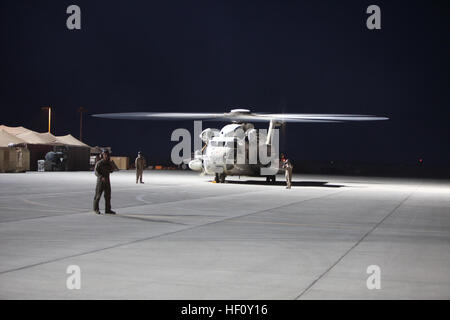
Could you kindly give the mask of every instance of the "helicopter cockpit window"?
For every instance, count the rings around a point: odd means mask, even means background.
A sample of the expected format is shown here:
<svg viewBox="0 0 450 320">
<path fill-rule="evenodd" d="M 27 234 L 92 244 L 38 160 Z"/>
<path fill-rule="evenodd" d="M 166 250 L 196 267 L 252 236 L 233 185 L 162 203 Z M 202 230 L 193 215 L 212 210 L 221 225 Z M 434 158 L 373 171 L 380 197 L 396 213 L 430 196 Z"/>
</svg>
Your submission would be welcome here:
<svg viewBox="0 0 450 320">
<path fill-rule="evenodd" d="M 225 145 L 226 147 L 231 148 L 235 148 L 236 146 L 236 141 L 232 140 L 234 141 L 227 141 Z"/>
<path fill-rule="evenodd" d="M 210 140 L 210 145 L 214 147 L 223 147 L 224 143 L 223 141 L 216 140 L 212 140 L 211 142 Z"/>
</svg>

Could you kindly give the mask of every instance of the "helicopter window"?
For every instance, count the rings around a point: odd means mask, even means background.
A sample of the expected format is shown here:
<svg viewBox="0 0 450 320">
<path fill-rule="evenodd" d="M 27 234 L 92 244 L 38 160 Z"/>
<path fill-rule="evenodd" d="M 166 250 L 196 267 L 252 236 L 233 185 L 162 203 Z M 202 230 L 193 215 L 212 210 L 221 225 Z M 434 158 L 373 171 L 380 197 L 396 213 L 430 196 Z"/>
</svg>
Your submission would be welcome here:
<svg viewBox="0 0 450 320">
<path fill-rule="evenodd" d="M 233 148 L 237 148 L 237 140 L 235 139 L 231 141 L 229 141 L 213 140 L 209 142 L 210 145 L 214 147 L 225 147 L 233 149 Z"/>
<path fill-rule="evenodd" d="M 225 144 L 224 143 L 223 141 L 214 140 L 213 139 L 210 143 L 211 146 L 216 147 L 221 147 Z"/>
<path fill-rule="evenodd" d="M 226 147 L 231 148 L 235 148 L 235 141 L 227 141 L 226 143 Z"/>
</svg>

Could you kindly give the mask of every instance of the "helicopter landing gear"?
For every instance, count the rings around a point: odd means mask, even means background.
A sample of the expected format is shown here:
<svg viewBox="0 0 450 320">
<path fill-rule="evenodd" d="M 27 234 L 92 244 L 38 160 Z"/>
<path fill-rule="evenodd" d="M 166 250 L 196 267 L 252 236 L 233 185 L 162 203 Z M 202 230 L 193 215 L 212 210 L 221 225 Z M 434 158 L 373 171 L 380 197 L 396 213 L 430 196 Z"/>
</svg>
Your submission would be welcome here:
<svg viewBox="0 0 450 320">
<path fill-rule="evenodd" d="M 270 176 L 267 176 L 266 178 L 266 182 L 270 182 L 275 183 L 276 180 L 276 176 L 274 175 Z"/>
<path fill-rule="evenodd" d="M 218 183 L 225 183 L 225 181 L 226 175 L 223 173 L 216 173 L 215 176 L 215 182 Z"/>
</svg>

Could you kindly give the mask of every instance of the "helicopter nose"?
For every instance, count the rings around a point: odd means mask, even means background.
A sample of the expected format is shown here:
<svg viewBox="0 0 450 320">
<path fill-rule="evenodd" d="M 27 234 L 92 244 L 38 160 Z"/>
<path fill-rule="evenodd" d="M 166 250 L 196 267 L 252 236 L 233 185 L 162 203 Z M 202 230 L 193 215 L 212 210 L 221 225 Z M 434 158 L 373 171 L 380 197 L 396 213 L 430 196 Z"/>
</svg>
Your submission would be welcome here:
<svg viewBox="0 0 450 320">
<path fill-rule="evenodd" d="M 191 170 L 196 171 L 202 171 L 202 161 L 198 159 L 193 159 L 195 160 L 191 160 L 188 165 Z"/>
</svg>

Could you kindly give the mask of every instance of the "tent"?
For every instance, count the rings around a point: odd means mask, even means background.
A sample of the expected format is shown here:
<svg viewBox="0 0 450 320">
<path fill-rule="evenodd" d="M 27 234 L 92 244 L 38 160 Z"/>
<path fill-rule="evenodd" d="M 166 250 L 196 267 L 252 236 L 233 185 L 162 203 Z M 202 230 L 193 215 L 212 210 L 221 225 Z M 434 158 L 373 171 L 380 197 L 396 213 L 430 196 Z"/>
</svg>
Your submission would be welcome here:
<svg viewBox="0 0 450 320">
<path fill-rule="evenodd" d="M 29 132 L 24 132 L 17 135 L 17 137 L 23 140 L 28 144 L 52 144 L 52 142 L 47 139 L 46 138 L 41 136 L 42 135 L 33 131 L 27 131 Z"/>
<path fill-rule="evenodd" d="M 39 133 L 39 138 L 44 141 L 48 144 L 59 144 L 59 143 L 56 136 L 55 136 L 50 133 L 46 132 L 47 133 Z"/>
<path fill-rule="evenodd" d="M 21 144 L 26 142 L 22 139 L 12 134 L 11 134 L 4 130 L 0 128 L 0 147 L 7 147 L 11 144 Z"/>
<path fill-rule="evenodd" d="M 17 135 L 25 132 L 29 132 L 32 131 L 21 126 L 17 127 L 9 127 L 4 125 L 0 125 L 0 130 L 3 130 L 9 133 L 10 134 L 17 136 Z"/>
<path fill-rule="evenodd" d="M 29 170 L 30 166 L 30 155 L 29 151 L 26 147 L 23 140 L 9 133 L 2 129 L 0 129 L 0 172 L 21 172 Z"/>
<path fill-rule="evenodd" d="M 3 132 L 0 138 L 0 146 L 5 143 L 7 147 L 9 143 L 16 144 L 20 144 L 28 149 L 30 154 L 29 158 L 29 169 L 33 170 L 37 170 L 37 161 L 45 158 L 46 154 L 51 151 L 60 151 L 67 154 L 67 163 L 66 170 L 74 171 L 81 170 L 89 170 L 90 147 L 72 136 L 73 135 L 55 136 L 50 133 L 39 133 L 20 126 L 16 127 L 9 127 L 4 125 L 0 125 L 0 130 Z"/>
<path fill-rule="evenodd" d="M 86 144 L 85 144 L 79 140 L 73 137 L 72 135 L 68 134 L 69 135 L 61 136 L 57 136 L 55 137 L 57 142 L 62 144 L 76 146 L 82 147 L 86 147 L 91 148 Z"/>
</svg>

